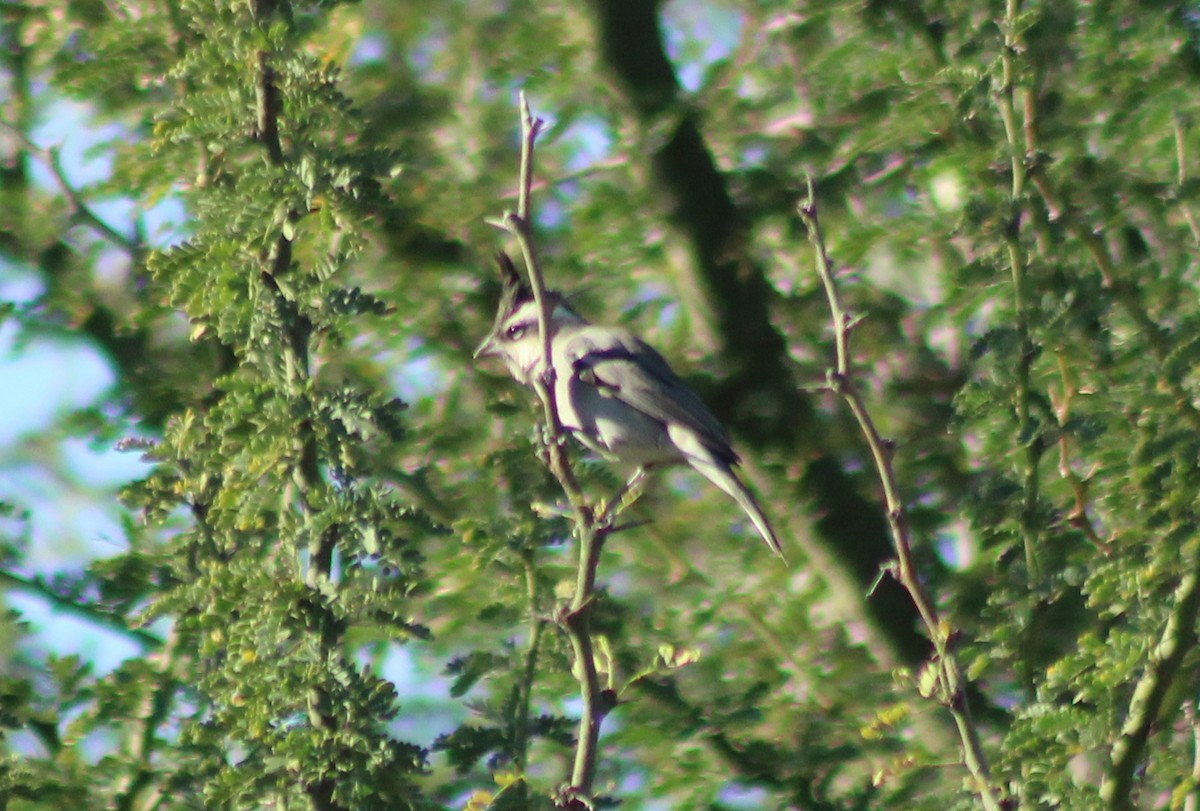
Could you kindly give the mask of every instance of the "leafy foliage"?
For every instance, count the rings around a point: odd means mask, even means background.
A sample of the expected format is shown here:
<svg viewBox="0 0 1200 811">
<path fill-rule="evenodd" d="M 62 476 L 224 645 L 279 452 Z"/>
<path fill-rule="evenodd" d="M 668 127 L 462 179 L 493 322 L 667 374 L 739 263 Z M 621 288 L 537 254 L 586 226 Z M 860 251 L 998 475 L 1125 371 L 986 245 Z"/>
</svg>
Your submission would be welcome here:
<svg viewBox="0 0 1200 811">
<path fill-rule="evenodd" d="M 829 314 L 795 209 L 809 174 L 854 325 L 855 375 L 893 455 L 921 574 L 970 683 L 966 701 L 997 793 L 1013 808 L 1196 808 L 1200 436 L 1196 96 L 1200 57 L 1196 9 L 1185 4 L 793 3 L 710 0 L 480 3 L 24 2 L 0 8 L 0 268 L 0 335 L 23 354 L 51 341 L 101 356 L 115 381 L 99 396 L 3 448 L 5 479 L 56 480 L 77 499 L 103 505 L 120 535 L 69 560 L 40 519 L 56 509 L 31 489 L 0 489 L 0 582 L 15 596 L 0 621 L 0 806 L 8 808 L 568 808 L 579 689 L 563 608 L 575 589 L 572 534 L 528 395 L 470 353 L 491 322 L 496 286 L 485 261 L 502 237 L 483 223 L 514 205 L 518 88 L 551 123 L 537 151 L 533 230 L 551 282 L 594 320 L 629 325 L 661 349 L 729 426 L 768 512 L 784 529 L 790 568 L 772 562 L 728 502 L 686 475 L 663 472 L 606 546 L 591 619 L 596 667 L 606 702 L 595 802 L 629 807 L 861 809 L 986 807 L 967 772 L 910 599 L 888 574 L 892 553 L 870 457 L 849 414 L 818 389 L 831 359 Z M 67 612 L 131 650 L 107 665 L 41 634 L 29 601 Z M 89 481 L 66 450 L 80 442 L 144 455 L 147 471 L 116 494 Z M 88 173 L 45 124 L 60 119 L 93 137 L 104 171 Z M 622 476 L 569 448 L 585 491 L 599 501 L 616 491 Z"/>
</svg>

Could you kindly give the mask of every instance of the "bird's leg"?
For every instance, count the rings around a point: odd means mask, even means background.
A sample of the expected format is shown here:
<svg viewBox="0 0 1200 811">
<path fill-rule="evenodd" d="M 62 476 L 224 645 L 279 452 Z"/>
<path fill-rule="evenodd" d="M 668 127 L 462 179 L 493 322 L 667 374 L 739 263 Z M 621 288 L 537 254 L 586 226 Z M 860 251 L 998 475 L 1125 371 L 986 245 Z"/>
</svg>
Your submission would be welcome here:
<svg viewBox="0 0 1200 811">
<path fill-rule="evenodd" d="M 599 522 L 602 526 L 611 523 L 620 513 L 638 500 L 645 490 L 645 482 L 649 470 L 649 466 L 639 466 L 633 475 L 617 492 L 614 496 L 602 505 Z"/>
</svg>

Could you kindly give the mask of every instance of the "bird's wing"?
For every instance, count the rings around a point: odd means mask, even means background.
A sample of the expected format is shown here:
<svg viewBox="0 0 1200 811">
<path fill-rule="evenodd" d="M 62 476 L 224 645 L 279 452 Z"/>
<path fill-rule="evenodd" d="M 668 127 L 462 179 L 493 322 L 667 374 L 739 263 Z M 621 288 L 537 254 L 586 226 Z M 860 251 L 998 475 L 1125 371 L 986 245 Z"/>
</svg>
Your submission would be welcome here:
<svg viewBox="0 0 1200 811">
<path fill-rule="evenodd" d="M 603 394 L 617 398 L 646 415 L 667 424 L 678 424 L 695 431 L 709 450 L 731 465 L 739 460 L 724 428 L 699 397 L 678 378 L 664 358 L 651 347 L 625 330 L 587 326 L 564 336 L 563 357 L 572 373 L 584 382 L 596 386 Z"/>
</svg>

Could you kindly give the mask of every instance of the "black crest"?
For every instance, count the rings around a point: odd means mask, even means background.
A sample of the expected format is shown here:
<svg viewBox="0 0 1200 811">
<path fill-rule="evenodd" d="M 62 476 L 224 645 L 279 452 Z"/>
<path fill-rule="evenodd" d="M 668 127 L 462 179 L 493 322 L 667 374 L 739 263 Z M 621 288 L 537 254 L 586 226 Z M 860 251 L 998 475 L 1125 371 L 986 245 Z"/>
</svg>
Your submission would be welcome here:
<svg viewBox="0 0 1200 811">
<path fill-rule="evenodd" d="M 532 288 L 521 276 L 510 257 L 503 251 L 496 251 L 495 258 L 501 285 L 501 294 L 492 333 L 494 335 L 499 334 L 505 321 L 524 305 L 534 300 Z M 548 307 L 553 311 L 558 307 L 574 312 L 565 295 L 557 290 L 545 290 Z"/>
<path fill-rule="evenodd" d="M 494 330 L 498 330 L 503 322 L 527 302 L 533 299 L 532 289 L 521 277 L 510 257 L 503 251 L 497 251 L 495 257 L 501 284 L 501 295 L 498 307 Z"/>
</svg>

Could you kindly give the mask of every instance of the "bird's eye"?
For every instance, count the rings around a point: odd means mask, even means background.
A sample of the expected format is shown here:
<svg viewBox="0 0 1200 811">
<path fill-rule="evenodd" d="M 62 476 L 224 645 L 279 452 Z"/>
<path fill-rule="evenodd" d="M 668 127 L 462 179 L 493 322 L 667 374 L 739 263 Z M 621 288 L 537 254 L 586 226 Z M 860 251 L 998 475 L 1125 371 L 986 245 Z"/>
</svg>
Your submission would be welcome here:
<svg viewBox="0 0 1200 811">
<path fill-rule="evenodd" d="M 523 324 L 517 324 L 508 328 L 505 333 L 508 340 L 514 341 L 520 339 L 525 333 L 527 329 L 527 325 Z"/>
</svg>

